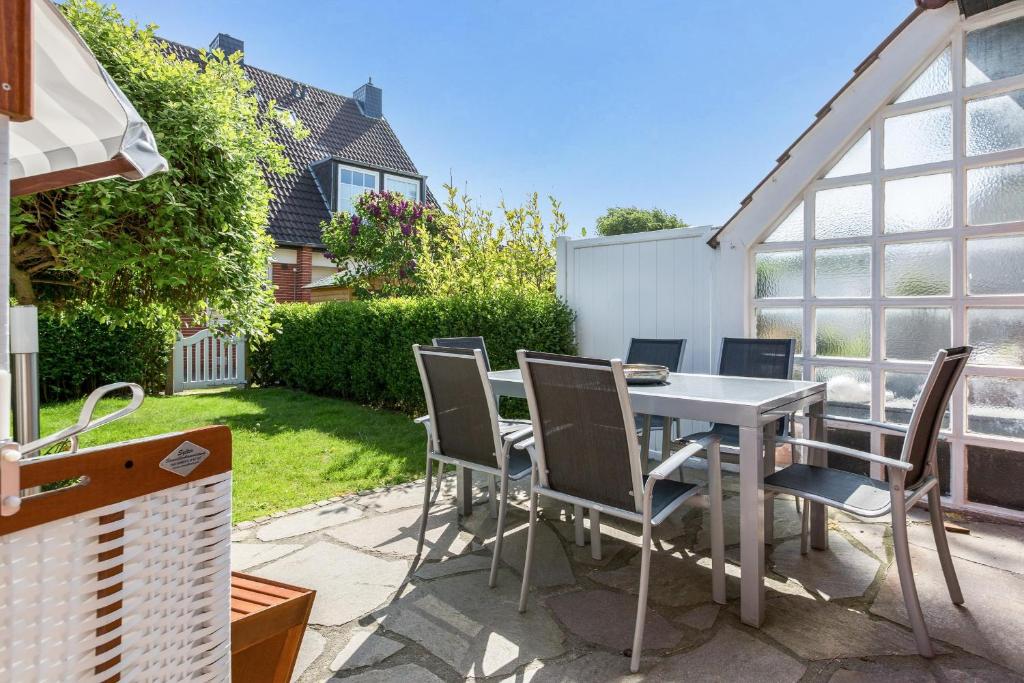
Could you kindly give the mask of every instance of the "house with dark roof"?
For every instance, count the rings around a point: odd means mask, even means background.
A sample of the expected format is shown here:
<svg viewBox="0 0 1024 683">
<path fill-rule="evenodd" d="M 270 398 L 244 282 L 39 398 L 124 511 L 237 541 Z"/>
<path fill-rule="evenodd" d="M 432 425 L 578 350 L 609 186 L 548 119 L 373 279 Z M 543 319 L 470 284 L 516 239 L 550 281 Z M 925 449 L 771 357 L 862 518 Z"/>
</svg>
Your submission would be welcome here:
<svg viewBox="0 0 1024 683">
<path fill-rule="evenodd" d="M 242 66 L 261 101 L 273 100 L 308 129 L 309 135 L 301 141 L 284 134 L 280 141 L 296 172 L 287 176 L 268 175 L 274 194 L 267 229 L 277 244 L 270 268 L 278 301 L 311 301 L 311 283 L 321 281 L 339 270 L 326 256 L 319 226 L 335 212 L 351 209 L 357 196 L 369 190 L 397 191 L 416 201 L 433 201 L 424 176 L 418 170 L 384 115 L 382 89 L 369 80 L 347 97 L 255 67 L 243 59 Z M 244 41 L 220 32 L 210 44 L 210 49 L 221 49 L 227 55 L 244 51 Z M 168 41 L 169 49 L 183 59 L 198 60 L 199 49 Z"/>
</svg>

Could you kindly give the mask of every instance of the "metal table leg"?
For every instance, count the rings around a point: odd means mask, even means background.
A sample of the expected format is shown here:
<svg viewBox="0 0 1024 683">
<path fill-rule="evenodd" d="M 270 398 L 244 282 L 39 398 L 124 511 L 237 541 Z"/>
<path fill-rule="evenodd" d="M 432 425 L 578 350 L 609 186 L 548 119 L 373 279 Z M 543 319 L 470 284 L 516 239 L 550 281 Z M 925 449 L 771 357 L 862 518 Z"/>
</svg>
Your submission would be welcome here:
<svg viewBox="0 0 1024 683">
<path fill-rule="evenodd" d="M 827 510 L 823 504 L 807 501 L 804 503 L 810 507 L 810 534 L 811 548 L 822 550 L 828 549 Z M 824 406 L 824 400 L 812 405 L 808 408 L 809 440 L 825 441 Z M 822 449 L 809 449 L 808 460 L 810 465 L 827 466 L 827 455 Z"/>
<path fill-rule="evenodd" d="M 764 619 L 765 504 L 763 482 L 763 429 L 756 427 L 741 427 L 739 431 L 740 445 L 740 476 L 741 520 L 740 529 L 741 551 L 741 620 L 750 626 L 759 627 Z"/>
<path fill-rule="evenodd" d="M 642 422 L 641 449 L 641 464 L 645 469 L 649 458 L 652 417 L 649 415 L 643 415 Z"/>
<path fill-rule="evenodd" d="M 764 425 L 763 434 L 763 450 L 764 454 L 763 477 L 774 473 L 775 469 L 777 427 L 775 422 Z M 774 545 L 774 517 L 775 495 L 765 493 L 764 501 L 765 544 Z"/>
<path fill-rule="evenodd" d="M 662 434 L 661 457 L 661 461 L 665 461 L 671 454 L 672 419 L 672 418 L 662 416 Z"/>
</svg>

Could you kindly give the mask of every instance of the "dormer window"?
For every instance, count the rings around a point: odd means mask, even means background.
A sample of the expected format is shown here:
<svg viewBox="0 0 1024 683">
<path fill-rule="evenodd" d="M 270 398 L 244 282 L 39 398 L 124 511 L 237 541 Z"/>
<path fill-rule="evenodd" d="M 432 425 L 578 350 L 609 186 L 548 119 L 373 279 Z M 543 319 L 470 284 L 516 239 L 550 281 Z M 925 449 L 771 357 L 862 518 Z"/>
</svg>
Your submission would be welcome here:
<svg viewBox="0 0 1024 683">
<path fill-rule="evenodd" d="M 385 175 L 385 190 L 391 192 L 396 192 L 400 193 L 407 198 L 413 201 L 420 201 L 420 180 L 391 175 Z"/>
<path fill-rule="evenodd" d="M 376 172 L 340 165 L 338 169 L 338 187 L 336 212 L 353 212 L 359 195 L 376 190 L 379 185 L 379 176 Z"/>
</svg>

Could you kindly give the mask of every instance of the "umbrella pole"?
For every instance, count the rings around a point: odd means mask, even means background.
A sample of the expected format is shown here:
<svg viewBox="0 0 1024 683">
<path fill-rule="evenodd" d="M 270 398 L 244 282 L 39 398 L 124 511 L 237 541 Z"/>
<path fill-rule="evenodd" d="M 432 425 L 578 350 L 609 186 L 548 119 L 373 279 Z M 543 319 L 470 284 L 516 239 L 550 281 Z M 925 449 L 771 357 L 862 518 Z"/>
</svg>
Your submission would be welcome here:
<svg viewBox="0 0 1024 683">
<path fill-rule="evenodd" d="M 10 439 L 11 409 L 10 355 L 9 328 L 10 268 L 10 212 L 11 208 L 10 179 L 10 120 L 7 116 L 0 114 L 0 441 Z"/>
</svg>

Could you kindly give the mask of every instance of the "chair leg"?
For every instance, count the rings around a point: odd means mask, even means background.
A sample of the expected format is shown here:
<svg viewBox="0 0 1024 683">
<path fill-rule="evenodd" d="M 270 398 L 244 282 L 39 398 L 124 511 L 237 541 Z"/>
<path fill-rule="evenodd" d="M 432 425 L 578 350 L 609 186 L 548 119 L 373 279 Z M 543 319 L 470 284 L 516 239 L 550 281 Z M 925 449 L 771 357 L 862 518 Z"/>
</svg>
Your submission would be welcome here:
<svg viewBox="0 0 1024 683">
<path fill-rule="evenodd" d="M 590 520 L 590 529 L 591 555 L 593 559 L 600 560 L 602 556 L 601 543 L 600 520 L 600 514 L 598 510 L 594 508 L 590 508 L 589 512 Z"/>
<path fill-rule="evenodd" d="M 724 551 L 724 531 L 722 485 L 720 451 L 718 443 L 714 441 L 707 450 L 709 506 L 710 514 L 710 532 L 712 563 L 712 588 L 713 600 L 720 604 L 726 604 L 726 581 Z"/>
<path fill-rule="evenodd" d="M 892 527 L 895 557 L 906 609 L 920 655 L 926 658 L 934 658 L 934 651 L 928 635 L 917 591 L 910 558 L 907 527 L 906 504 L 902 483 L 903 473 L 898 472 L 899 482 L 891 482 L 892 518 Z M 889 474 L 891 478 L 894 473 L 890 470 Z"/>
<path fill-rule="evenodd" d="M 419 535 L 417 544 L 416 557 L 420 556 L 423 548 L 428 521 L 429 510 L 432 502 L 431 493 L 431 484 L 433 460 L 428 456 L 426 459 L 426 474 L 424 488 L 424 498 L 420 523 Z"/>
<path fill-rule="evenodd" d="M 534 493 L 534 485 L 536 481 L 536 467 L 531 474 L 530 491 L 530 511 L 527 542 L 523 573 L 520 599 L 518 608 L 521 613 L 526 611 L 529 587 L 535 536 L 535 529 L 537 522 L 537 515 L 538 495 Z"/>
<path fill-rule="evenodd" d="M 649 509 L 644 516 L 640 579 L 637 611 L 630 667 L 632 672 L 636 673 L 639 669 L 640 659 L 642 652 L 648 594 L 650 571 L 651 539 L 652 532 Z"/>
<path fill-rule="evenodd" d="M 489 581 L 489 586 L 492 588 L 496 587 L 498 567 L 501 555 L 503 538 L 507 509 L 507 498 L 509 485 L 507 471 L 501 475 L 500 492 L 500 497 L 495 539 Z"/>
<path fill-rule="evenodd" d="M 445 465 L 440 460 L 437 464 L 437 471 L 435 476 L 436 482 L 434 492 L 431 501 L 432 505 L 440 495 L 443 485 L 443 481 Z"/>
<path fill-rule="evenodd" d="M 573 508 L 574 538 L 575 544 L 579 547 L 585 546 L 584 508 L 580 505 L 574 503 Z"/>
<path fill-rule="evenodd" d="M 964 600 L 952 560 L 945 529 L 941 509 L 939 486 L 935 484 L 928 494 L 928 503 L 933 534 L 937 550 L 951 600 L 954 604 L 959 605 L 963 604 Z"/>
<path fill-rule="evenodd" d="M 490 518 L 494 518 L 498 516 L 497 494 L 497 483 L 494 475 L 487 475 L 488 493 L 488 510 Z"/>
<path fill-rule="evenodd" d="M 641 463 L 643 468 L 646 468 L 650 453 L 651 425 L 652 416 L 644 414 L 642 420 L 641 453 Z"/>
<path fill-rule="evenodd" d="M 800 541 L 800 555 L 807 555 L 809 546 L 810 516 L 810 508 L 805 500 L 802 506 L 801 514 Z M 800 497 L 795 499 L 800 502 Z"/>
</svg>

